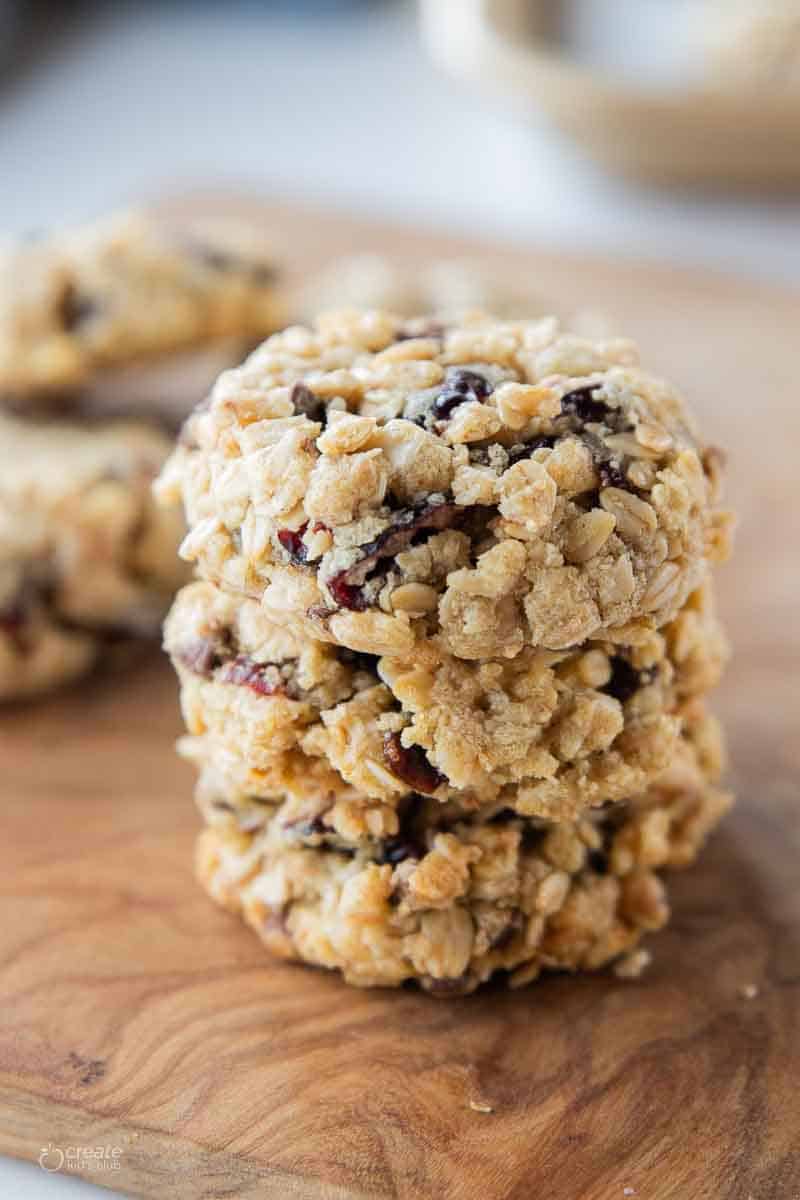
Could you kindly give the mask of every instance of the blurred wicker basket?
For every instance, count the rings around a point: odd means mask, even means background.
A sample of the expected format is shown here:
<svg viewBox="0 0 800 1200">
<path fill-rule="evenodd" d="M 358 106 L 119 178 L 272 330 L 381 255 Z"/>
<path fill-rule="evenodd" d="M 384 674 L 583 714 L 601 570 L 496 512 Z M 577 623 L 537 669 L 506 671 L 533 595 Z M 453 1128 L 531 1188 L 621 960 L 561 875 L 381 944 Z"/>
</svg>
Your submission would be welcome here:
<svg viewBox="0 0 800 1200">
<path fill-rule="evenodd" d="M 547 38 L 557 0 L 420 0 L 423 34 L 434 59 L 451 74 L 515 98 L 527 108 L 541 110 L 605 166 L 648 181 L 675 184 L 721 184 L 768 188 L 800 186 L 800 96 L 787 91 L 751 90 L 715 81 L 678 89 L 644 87 L 631 80 L 617 78 L 569 59 L 568 49 Z"/>
</svg>

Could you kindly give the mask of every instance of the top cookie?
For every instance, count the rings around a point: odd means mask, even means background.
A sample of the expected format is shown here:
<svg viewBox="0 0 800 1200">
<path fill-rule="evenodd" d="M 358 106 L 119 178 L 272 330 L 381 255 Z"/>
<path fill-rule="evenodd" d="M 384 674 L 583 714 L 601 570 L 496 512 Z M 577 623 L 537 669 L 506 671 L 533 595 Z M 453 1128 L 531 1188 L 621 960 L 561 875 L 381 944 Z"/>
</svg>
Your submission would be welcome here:
<svg viewBox="0 0 800 1200">
<path fill-rule="evenodd" d="M 182 495 L 190 529 L 181 551 L 208 579 L 261 600 L 267 610 L 299 631 L 361 652 L 406 655 L 420 638 L 437 637 L 444 651 L 464 659 L 514 657 L 527 646 L 558 650 L 600 637 L 620 642 L 672 619 L 727 547 L 728 516 L 714 509 L 720 457 L 702 446 L 685 406 L 673 388 L 640 369 L 636 348 L 627 340 L 590 341 L 561 331 L 555 319 L 505 323 L 479 314 L 455 326 L 408 320 L 378 312 L 323 315 L 313 329 L 291 328 L 270 338 L 238 369 L 226 372 L 185 425 L 181 443 L 156 485 L 167 499 Z"/>
<path fill-rule="evenodd" d="M 67 392 L 86 385 L 97 367 L 125 363 L 225 337 L 260 338 L 280 325 L 283 315 L 275 287 L 276 270 L 260 239 L 251 228 L 222 222 L 176 228 L 144 214 L 132 213 L 81 230 L 0 248 L 0 394 L 16 398 Z"/>
</svg>

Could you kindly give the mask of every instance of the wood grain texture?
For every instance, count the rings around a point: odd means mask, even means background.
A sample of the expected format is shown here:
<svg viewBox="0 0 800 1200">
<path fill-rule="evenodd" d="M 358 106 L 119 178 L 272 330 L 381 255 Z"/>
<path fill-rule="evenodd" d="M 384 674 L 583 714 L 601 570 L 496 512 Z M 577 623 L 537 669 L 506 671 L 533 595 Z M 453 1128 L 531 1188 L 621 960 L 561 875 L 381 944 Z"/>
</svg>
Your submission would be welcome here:
<svg viewBox="0 0 800 1200">
<path fill-rule="evenodd" d="M 120 1146 L 120 1172 L 92 1179 L 143 1196 L 467 1200 L 799 1200 L 800 958 L 798 670 L 800 655 L 797 457 L 800 440 L 797 354 L 800 296 L 719 276 L 505 250 L 276 208 L 265 212 L 298 273 L 331 254 L 380 246 L 411 260 L 430 252 L 490 250 L 499 268 L 525 269 L 555 306 L 607 308 L 643 345 L 647 360 L 687 387 L 712 436 L 731 451 L 732 495 L 743 516 L 736 561 L 721 572 L 722 605 L 738 651 L 716 706 L 728 720 L 739 805 L 696 869 L 673 878 L 674 923 L 650 942 L 655 964 L 641 981 L 554 977 L 516 994 L 499 989 L 445 1002 L 412 992 L 357 992 L 319 971 L 270 963 L 252 934 L 211 905 L 191 881 L 191 849 L 198 823 L 190 799 L 192 774 L 172 753 L 180 724 L 171 670 L 153 653 L 124 675 L 97 679 L 46 701 L 0 713 L 3 871 L 0 877 L 0 1151 L 35 1160 L 44 1144 Z"/>
</svg>

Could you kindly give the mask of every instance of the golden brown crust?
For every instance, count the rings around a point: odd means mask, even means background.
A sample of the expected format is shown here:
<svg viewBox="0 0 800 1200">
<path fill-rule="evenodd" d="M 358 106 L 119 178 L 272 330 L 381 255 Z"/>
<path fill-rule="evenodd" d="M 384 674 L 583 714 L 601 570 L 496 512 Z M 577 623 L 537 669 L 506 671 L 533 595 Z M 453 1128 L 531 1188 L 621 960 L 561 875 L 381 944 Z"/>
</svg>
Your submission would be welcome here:
<svg viewBox="0 0 800 1200">
<path fill-rule="evenodd" d="M 354 851 L 336 844 L 308 827 L 302 830 L 289 805 L 253 806 L 235 815 L 206 799 L 210 827 L 199 837 L 197 862 L 199 880 L 217 902 L 242 915 L 272 953 L 341 971 L 349 983 L 364 986 L 396 986 L 412 978 L 437 995 L 470 992 L 497 971 L 507 974 L 512 987 L 534 980 L 542 969 L 595 969 L 633 950 L 643 935 L 664 925 L 669 912 L 659 869 L 688 865 L 731 802 L 713 783 L 721 755 L 713 727 L 706 724 L 702 737 L 717 751 L 702 765 L 689 738 L 684 740 L 671 768 L 647 794 L 576 822 L 527 821 L 503 812 L 493 822 L 434 822 L 429 811 L 408 815 L 401 835 Z"/>
<path fill-rule="evenodd" d="M 633 642 L 672 618 L 706 577 L 708 561 L 725 555 L 727 519 L 714 508 L 717 478 L 678 393 L 640 368 L 635 347 L 623 340 L 592 341 L 561 332 L 555 319 L 503 323 L 480 315 L 446 327 L 402 320 L 383 313 L 327 314 L 312 330 L 293 328 L 271 338 L 237 371 L 227 372 L 186 425 L 182 442 L 160 480 L 160 493 L 185 504 L 190 531 L 182 550 L 206 578 L 262 601 L 266 608 L 302 632 L 366 653 L 403 656 L 425 639 L 438 638 L 442 649 L 460 658 L 513 657 L 526 647 L 559 651 L 594 638 Z"/>
<path fill-rule="evenodd" d="M 190 737 L 183 742 L 186 755 L 227 778 L 230 795 L 306 794 L 308 777 L 319 781 L 318 806 L 326 823 L 354 842 L 379 830 L 395 831 L 397 810 L 412 791 L 433 794 L 441 804 L 452 800 L 475 812 L 505 805 L 523 814 L 575 819 L 585 808 L 621 799 L 644 789 L 669 760 L 681 731 L 683 705 L 716 684 L 727 650 L 714 614 L 708 585 L 694 594 L 673 622 L 630 647 L 594 641 L 570 651 L 544 652 L 527 648 L 514 658 L 468 663 L 442 651 L 434 640 L 421 642 L 408 657 L 371 657 L 313 640 L 271 620 L 256 601 L 227 594 L 209 583 L 195 582 L 180 593 L 165 626 L 165 643 L 180 677 L 183 711 Z"/>
</svg>

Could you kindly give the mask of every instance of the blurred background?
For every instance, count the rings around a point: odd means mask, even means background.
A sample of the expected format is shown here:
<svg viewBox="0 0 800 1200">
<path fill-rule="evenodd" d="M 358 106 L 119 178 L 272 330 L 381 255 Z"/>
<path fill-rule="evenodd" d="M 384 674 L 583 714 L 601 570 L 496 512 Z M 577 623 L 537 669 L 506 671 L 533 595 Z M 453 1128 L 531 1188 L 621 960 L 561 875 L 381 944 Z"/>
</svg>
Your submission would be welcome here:
<svg viewBox="0 0 800 1200">
<path fill-rule="evenodd" d="M 767 197 L 751 187 L 745 195 L 727 187 L 666 189 L 615 175 L 594 162 L 514 80 L 493 78 L 475 53 L 472 72 L 442 69 L 451 51 L 468 58 L 462 19 L 493 7 L 478 0 L 427 0 L 429 34 L 438 9 L 445 31 L 422 38 L 417 7 L 406 0 L 231 0 L 224 3 L 85 3 L 0 0 L 0 164 L 0 229 L 9 233 L 84 221 L 122 204 L 196 187 L 223 186 L 481 234 L 702 263 L 787 280 L 800 280 L 800 208 L 795 194 L 785 190 Z M 701 0 L 591 0 L 548 8 L 566 15 L 576 62 L 645 88 L 680 88 L 701 72 L 701 39 L 693 22 Z M 518 1 L 501 7 L 518 14 L 527 7 Z M 517 28 L 539 5 L 529 4 Z"/>
</svg>

